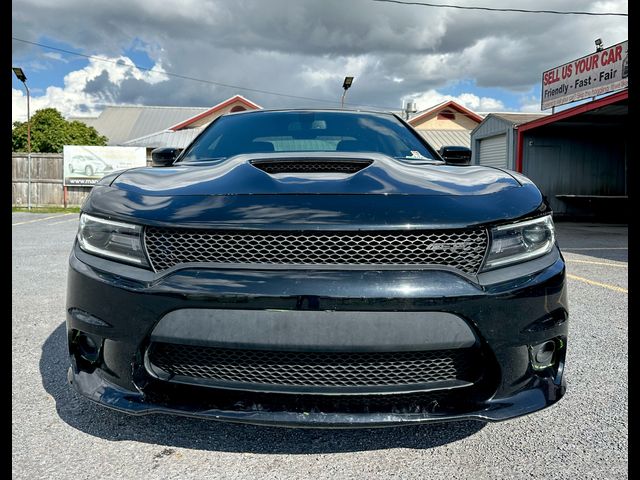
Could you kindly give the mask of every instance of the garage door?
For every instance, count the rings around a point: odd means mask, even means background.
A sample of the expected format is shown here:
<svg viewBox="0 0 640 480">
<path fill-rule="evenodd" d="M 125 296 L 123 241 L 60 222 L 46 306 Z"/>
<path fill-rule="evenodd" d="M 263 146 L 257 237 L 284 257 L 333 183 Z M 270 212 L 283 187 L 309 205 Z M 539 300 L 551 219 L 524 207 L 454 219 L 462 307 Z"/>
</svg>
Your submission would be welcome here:
<svg viewBox="0 0 640 480">
<path fill-rule="evenodd" d="M 506 134 L 481 139 L 479 143 L 480 144 L 479 153 L 479 164 L 482 165 L 507 168 L 507 149 Z"/>
</svg>

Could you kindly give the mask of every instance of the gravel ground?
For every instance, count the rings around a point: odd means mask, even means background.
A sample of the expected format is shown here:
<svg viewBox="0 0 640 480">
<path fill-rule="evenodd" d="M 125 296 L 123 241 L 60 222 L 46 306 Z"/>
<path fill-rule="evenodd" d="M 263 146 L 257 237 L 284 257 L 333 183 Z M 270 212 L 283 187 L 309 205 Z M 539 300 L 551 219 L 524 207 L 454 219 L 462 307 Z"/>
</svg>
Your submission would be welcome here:
<svg viewBox="0 0 640 480">
<path fill-rule="evenodd" d="M 528 416 L 497 424 L 473 422 L 367 430 L 298 430 L 237 425 L 158 415 L 133 418 L 98 406 L 78 396 L 67 386 L 64 319 L 67 260 L 77 225 L 77 215 L 17 213 L 13 215 L 13 368 L 12 372 L 13 478 L 125 479 L 134 478 L 348 478 L 394 477 L 401 478 L 627 478 L 627 438 L 628 374 L 627 361 L 627 228 L 623 226 L 560 223 L 558 237 L 568 262 L 571 322 L 566 371 L 568 393 L 556 406 Z"/>
</svg>

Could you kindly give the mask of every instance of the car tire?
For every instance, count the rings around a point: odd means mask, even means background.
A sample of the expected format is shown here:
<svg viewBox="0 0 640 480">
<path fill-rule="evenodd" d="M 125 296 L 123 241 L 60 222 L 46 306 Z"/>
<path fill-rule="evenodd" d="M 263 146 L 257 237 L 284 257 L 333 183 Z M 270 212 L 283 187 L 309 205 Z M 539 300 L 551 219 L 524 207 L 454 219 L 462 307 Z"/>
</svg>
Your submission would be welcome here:
<svg viewBox="0 0 640 480">
<path fill-rule="evenodd" d="M 88 165 L 87 165 L 84 170 L 86 176 L 91 176 L 94 174 L 94 170 L 92 166 Z"/>
</svg>

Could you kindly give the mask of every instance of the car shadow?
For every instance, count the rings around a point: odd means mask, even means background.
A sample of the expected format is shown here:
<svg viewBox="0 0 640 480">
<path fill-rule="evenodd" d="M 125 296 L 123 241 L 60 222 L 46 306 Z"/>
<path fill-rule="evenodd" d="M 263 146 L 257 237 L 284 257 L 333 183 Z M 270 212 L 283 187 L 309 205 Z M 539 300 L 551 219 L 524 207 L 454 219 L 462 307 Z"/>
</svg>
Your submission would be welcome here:
<svg viewBox="0 0 640 480">
<path fill-rule="evenodd" d="M 349 452 L 396 448 L 428 449 L 457 441 L 476 433 L 486 425 L 482 421 L 463 421 L 429 425 L 406 426 L 394 428 L 370 429 L 294 429 L 236 424 L 159 414 L 132 416 L 100 406 L 78 395 L 67 383 L 68 358 L 66 351 L 66 330 L 63 322 L 45 341 L 39 365 L 44 388 L 54 398 L 58 415 L 68 425 L 90 435 L 112 441 L 129 440 L 172 447 L 214 451 L 271 454 L 303 454 Z M 167 455 L 174 452 L 169 448 L 164 451 Z"/>
</svg>

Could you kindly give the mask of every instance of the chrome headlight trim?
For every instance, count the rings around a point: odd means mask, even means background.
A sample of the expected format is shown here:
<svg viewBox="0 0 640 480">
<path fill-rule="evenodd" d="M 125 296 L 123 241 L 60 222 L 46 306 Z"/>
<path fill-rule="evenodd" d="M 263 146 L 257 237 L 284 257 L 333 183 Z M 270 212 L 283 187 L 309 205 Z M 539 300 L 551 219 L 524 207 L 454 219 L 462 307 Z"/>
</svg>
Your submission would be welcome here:
<svg viewBox="0 0 640 480">
<path fill-rule="evenodd" d="M 550 252 L 555 244 L 555 229 L 551 215 L 546 215 L 541 217 L 512 224 L 495 227 L 490 230 L 490 242 L 487 254 L 482 270 L 485 271 L 537 258 Z"/>
<path fill-rule="evenodd" d="M 87 253 L 143 267 L 149 267 L 142 239 L 143 227 L 139 225 L 106 219 L 83 213 L 81 213 L 77 238 L 80 248 Z"/>
</svg>

